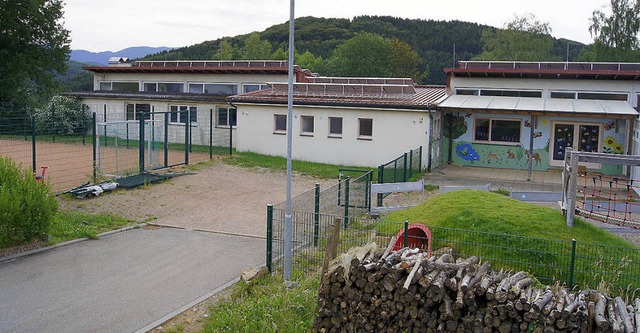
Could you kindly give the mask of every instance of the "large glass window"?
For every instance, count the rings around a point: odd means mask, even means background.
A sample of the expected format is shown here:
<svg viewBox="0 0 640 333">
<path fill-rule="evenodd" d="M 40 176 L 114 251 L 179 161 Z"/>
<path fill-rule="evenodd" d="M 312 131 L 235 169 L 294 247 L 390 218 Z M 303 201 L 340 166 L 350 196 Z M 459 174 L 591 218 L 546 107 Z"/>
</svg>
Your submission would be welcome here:
<svg viewBox="0 0 640 333">
<path fill-rule="evenodd" d="M 343 128 L 343 118 L 341 117 L 329 117 L 329 136 L 334 137 L 340 137 L 342 136 Z"/>
<path fill-rule="evenodd" d="M 479 118 L 475 119 L 474 134 L 474 141 L 481 141 L 501 143 L 520 143 L 521 121 L 517 120 Z"/>
<path fill-rule="evenodd" d="M 275 116 L 274 114 L 274 133 L 285 133 L 287 129 L 287 116 L 285 115 L 276 114 Z"/>
<path fill-rule="evenodd" d="M 568 146 L 578 150 L 578 151 L 593 152 L 597 152 L 601 151 L 601 142 L 602 126 L 597 124 L 554 123 L 552 129 L 553 129 L 551 147 L 553 161 L 561 161 L 565 159 L 565 150 Z"/>
<path fill-rule="evenodd" d="M 186 124 L 189 116 L 191 124 L 197 123 L 197 107 L 193 106 L 179 105 L 174 105 L 170 106 L 170 116 L 170 123 L 177 123 Z"/>
<path fill-rule="evenodd" d="M 313 135 L 314 133 L 314 117 L 312 116 L 302 116 L 300 117 L 301 123 L 301 135 Z"/>
<path fill-rule="evenodd" d="M 516 90 L 504 90 L 488 89 L 484 89 L 480 91 L 480 96 L 493 96 L 516 97 L 534 97 L 538 98 L 542 97 L 542 91 Z"/>
<path fill-rule="evenodd" d="M 242 92 L 245 93 L 261 90 L 268 88 L 268 85 L 266 84 L 243 84 L 242 87 Z"/>
<path fill-rule="evenodd" d="M 103 81 L 99 83 L 99 90 L 104 91 L 112 91 L 131 92 L 135 92 L 139 91 L 139 86 L 137 82 L 113 82 Z"/>
<path fill-rule="evenodd" d="M 233 95 L 237 94 L 237 85 L 233 84 L 204 84 L 204 93 L 206 94 L 229 95 Z"/>
<path fill-rule="evenodd" d="M 126 120 L 139 120 L 139 112 L 146 112 L 144 115 L 144 119 L 146 120 L 150 119 L 151 116 L 150 111 L 151 113 L 151 108 L 150 104 L 126 104 Z"/>
<path fill-rule="evenodd" d="M 371 139 L 373 134 L 373 119 L 365 118 L 360 118 L 358 119 L 359 127 L 358 131 L 359 135 L 358 138 L 365 139 Z"/>
<path fill-rule="evenodd" d="M 230 108 L 218 108 L 217 113 L 217 127 L 222 127 L 237 126 L 237 110 L 238 109 L 229 107 Z"/>
<path fill-rule="evenodd" d="M 182 83 L 165 83 L 162 82 L 158 83 L 144 83 L 144 92 L 154 92 L 175 93 L 182 93 L 184 86 Z"/>
</svg>

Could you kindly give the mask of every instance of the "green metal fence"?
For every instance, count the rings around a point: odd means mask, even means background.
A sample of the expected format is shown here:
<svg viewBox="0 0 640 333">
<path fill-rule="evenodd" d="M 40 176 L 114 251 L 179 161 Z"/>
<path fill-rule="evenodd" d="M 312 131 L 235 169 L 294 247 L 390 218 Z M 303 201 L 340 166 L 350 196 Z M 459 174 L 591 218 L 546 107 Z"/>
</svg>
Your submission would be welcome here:
<svg viewBox="0 0 640 333">
<path fill-rule="evenodd" d="M 233 127 L 213 128 L 213 110 L 208 118 L 188 126 L 172 121 L 173 117 L 177 119 L 189 119 L 185 110 L 179 118 L 176 112 L 139 113 L 136 121 L 108 121 L 105 114 L 89 112 L 82 104 L 72 107 L 66 104 L 58 105 L 53 103 L 45 108 L 35 109 L 20 105 L 0 104 L 0 155 L 7 156 L 39 176 L 45 173 L 44 177 L 51 185 L 54 192 L 60 192 L 90 182 L 96 182 L 155 169 L 207 160 L 215 155 L 232 154 Z"/>
<path fill-rule="evenodd" d="M 551 284 L 558 281 L 571 286 L 578 285 L 584 288 L 596 288 L 603 283 L 612 290 L 640 288 L 640 249 L 621 248 L 602 245 L 583 244 L 575 241 L 559 241 L 547 239 L 515 236 L 495 233 L 436 227 L 430 227 L 432 239 L 406 234 L 408 222 L 384 221 L 351 217 L 348 225 L 342 225 L 339 251 L 346 252 L 350 247 L 363 245 L 373 240 L 382 247 L 387 245 L 391 237 L 404 229 L 403 239 L 414 244 L 421 244 L 426 247 L 430 240 L 432 251 L 451 251 L 459 257 L 477 256 L 484 261 L 491 261 L 493 269 L 503 269 L 517 271 L 523 270 L 532 274 L 542 283 Z M 321 267 L 330 225 L 344 216 L 299 212 L 292 212 L 292 219 L 294 227 L 293 265 L 296 270 L 316 271 Z M 267 246 L 271 251 L 266 258 L 270 270 L 280 271 L 282 266 L 283 246 L 284 210 L 270 206 L 268 216 L 268 233 Z M 405 245 L 401 239 L 399 246 Z"/>
<path fill-rule="evenodd" d="M 414 175 L 420 174 L 422 167 L 422 145 L 420 147 L 405 153 L 401 156 L 387 163 L 383 164 L 378 167 L 378 183 L 408 182 Z"/>
</svg>

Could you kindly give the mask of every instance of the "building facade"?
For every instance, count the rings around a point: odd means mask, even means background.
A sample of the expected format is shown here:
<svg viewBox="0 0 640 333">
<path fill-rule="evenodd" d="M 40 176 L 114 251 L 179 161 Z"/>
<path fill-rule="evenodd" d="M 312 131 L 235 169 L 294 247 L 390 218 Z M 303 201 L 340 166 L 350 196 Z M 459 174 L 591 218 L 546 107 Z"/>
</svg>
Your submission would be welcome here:
<svg viewBox="0 0 640 333">
<path fill-rule="evenodd" d="M 640 64 L 517 62 L 480 62 L 468 61 L 459 63 L 458 67 L 445 69 L 448 78 L 447 87 L 449 97 L 438 106 L 443 115 L 443 154 L 447 162 L 462 165 L 545 171 L 562 168 L 565 148 L 570 147 L 582 151 L 621 154 L 639 153 L 632 142 L 638 140 L 638 130 L 634 128 L 638 114 L 635 108 L 638 104 Z M 618 165 L 586 164 L 585 168 L 611 175 L 619 175 L 632 172 Z"/>
</svg>

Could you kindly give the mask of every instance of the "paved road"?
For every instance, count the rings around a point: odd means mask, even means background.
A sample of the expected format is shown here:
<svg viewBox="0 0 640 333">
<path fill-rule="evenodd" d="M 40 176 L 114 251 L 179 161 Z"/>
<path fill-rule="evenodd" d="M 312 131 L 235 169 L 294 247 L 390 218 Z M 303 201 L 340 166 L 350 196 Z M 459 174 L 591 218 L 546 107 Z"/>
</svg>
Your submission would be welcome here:
<svg viewBox="0 0 640 333">
<path fill-rule="evenodd" d="M 88 241 L 47 251 L 10 262 L 0 263 L 0 332 L 134 332 L 150 324 L 238 277 L 244 269 L 264 262 L 265 240 L 256 238 L 234 236 L 166 228 L 154 229 L 139 229 L 108 236 L 96 241 Z"/>
</svg>

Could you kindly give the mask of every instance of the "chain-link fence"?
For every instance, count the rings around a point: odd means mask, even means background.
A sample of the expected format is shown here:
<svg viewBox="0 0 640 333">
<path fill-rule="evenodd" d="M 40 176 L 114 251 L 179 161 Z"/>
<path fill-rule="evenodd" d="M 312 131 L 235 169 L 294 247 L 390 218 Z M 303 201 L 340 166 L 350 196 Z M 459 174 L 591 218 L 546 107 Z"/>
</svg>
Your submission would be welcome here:
<svg viewBox="0 0 640 333">
<path fill-rule="evenodd" d="M 54 192 L 60 192 L 90 182 L 97 182 L 156 169 L 208 160 L 215 155 L 232 154 L 234 127 L 213 127 L 213 113 L 198 122 L 190 122 L 190 110 L 179 110 L 172 112 L 145 112 L 133 113 L 130 120 L 111 121 L 106 119 L 107 113 L 89 111 L 83 105 L 62 99 L 57 99 L 45 108 L 38 109 L 7 104 L 0 104 L 0 155 L 9 156 L 15 161 L 32 170 L 35 176 L 42 177 L 50 183 Z"/>
<path fill-rule="evenodd" d="M 300 212 L 292 212 L 292 219 L 294 234 L 293 254 L 292 259 L 293 268 L 305 271 L 316 271 L 320 269 L 330 233 L 330 226 L 339 221 L 341 228 L 340 233 L 339 252 L 343 253 L 353 246 L 362 246 L 369 242 L 375 242 L 381 247 L 385 247 L 390 241 L 392 236 L 397 236 L 396 249 L 408 246 L 430 249 L 432 253 L 449 252 L 460 258 L 475 256 L 484 261 L 490 261 L 493 268 L 517 271 L 523 270 L 532 274 L 542 283 L 551 284 L 557 281 L 565 283 L 570 286 L 578 285 L 584 288 L 606 287 L 613 291 L 618 290 L 633 290 L 640 287 L 640 249 L 625 248 L 602 245 L 583 244 L 575 241 L 563 241 L 439 227 L 429 227 L 430 240 L 426 233 L 418 232 L 425 228 L 403 222 L 385 221 L 351 217 L 348 226 L 342 223 L 343 216 Z M 267 257 L 268 266 L 275 271 L 282 271 L 284 215 L 284 210 L 273 208 L 268 214 L 268 233 L 267 248 L 271 250 Z"/>
</svg>

